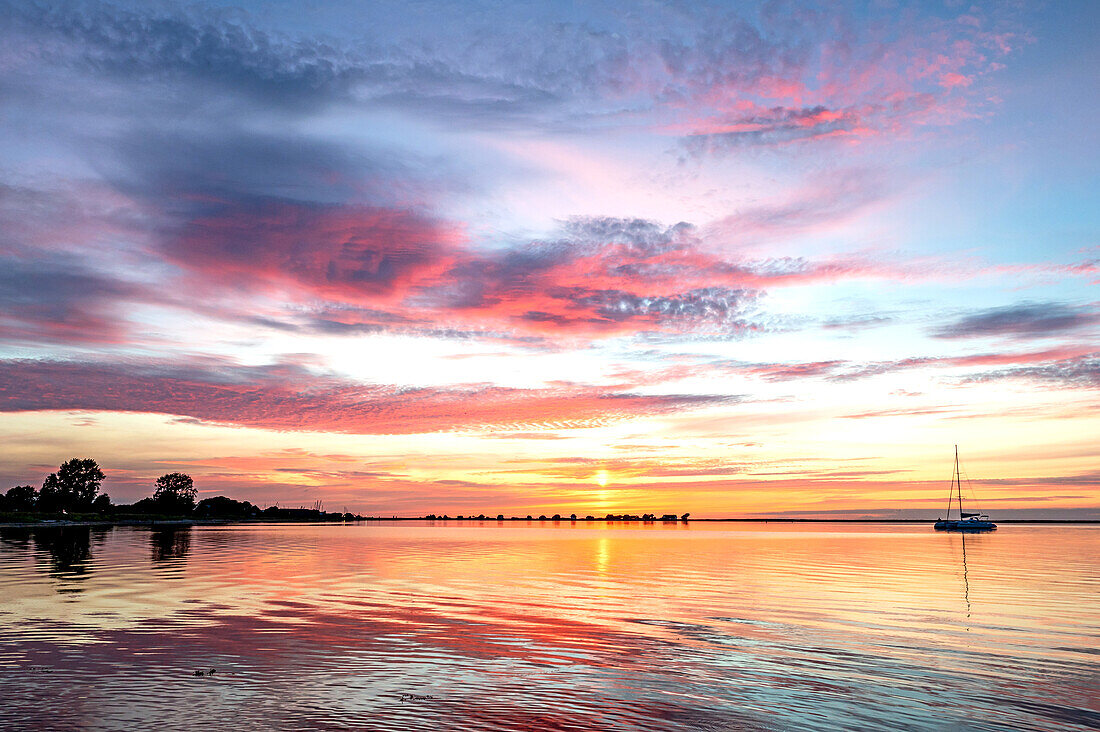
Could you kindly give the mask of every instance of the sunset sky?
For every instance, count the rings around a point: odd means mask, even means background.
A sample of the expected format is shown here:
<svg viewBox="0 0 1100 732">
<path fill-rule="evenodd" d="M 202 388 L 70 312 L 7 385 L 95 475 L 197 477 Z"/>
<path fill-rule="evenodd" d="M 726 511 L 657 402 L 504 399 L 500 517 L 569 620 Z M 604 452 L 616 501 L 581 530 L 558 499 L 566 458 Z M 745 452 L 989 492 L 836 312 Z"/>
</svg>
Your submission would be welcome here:
<svg viewBox="0 0 1100 732">
<path fill-rule="evenodd" d="M 945 505 L 956 443 L 982 509 L 999 517 L 1100 518 L 1100 139 L 1100 2 L 1013 3 L 398 2 L 60 3 L 0 0 L 0 489 L 41 480 L 68 457 L 97 458 L 115 503 L 150 495 L 155 477 L 176 470 L 192 475 L 201 494 L 387 515 L 691 512 L 694 516 L 937 516 Z"/>
</svg>

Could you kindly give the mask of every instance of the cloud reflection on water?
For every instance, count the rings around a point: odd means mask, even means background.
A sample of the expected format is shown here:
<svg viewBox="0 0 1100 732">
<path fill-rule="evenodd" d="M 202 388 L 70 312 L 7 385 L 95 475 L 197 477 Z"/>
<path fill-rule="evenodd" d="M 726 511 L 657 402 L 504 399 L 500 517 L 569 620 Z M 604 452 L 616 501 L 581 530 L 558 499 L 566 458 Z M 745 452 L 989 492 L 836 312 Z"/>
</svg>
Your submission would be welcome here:
<svg viewBox="0 0 1100 732">
<path fill-rule="evenodd" d="M 251 726 L 335 729 L 681 729 L 880 728 L 942 729 L 945 723 L 972 729 L 1085 729 L 1095 722 L 1095 665 L 1089 647 L 1096 630 L 1096 578 L 1089 568 L 1099 535 L 1090 528 L 1008 527 L 996 536 L 967 537 L 965 576 L 959 537 L 938 535 L 922 527 L 695 526 L 689 529 L 476 527 L 386 526 L 241 526 L 153 532 L 122 529 L 104 532 L 78 602 L 64 604 L 56 591 L 36 592 L 35 578 L 53 569 L 26 559 L 40 552 L 38 544 L 5 534 L 0 560 L 0 590 L 15 600 L 0 617 L 23 632 L 0 640 L 0 695 L 9 711 L 88 728 L 119 728 L 127 719 L 156 720 L 166 729 L 208 729 L 231 715 Z M 980 699 L 1001 699 L 994 716 Z M 50 674 L 21 673 L 32 665 L 52 669 Z M 194 677 L 195 669 L 217 669 L 211 677 Z"/>
</svg>

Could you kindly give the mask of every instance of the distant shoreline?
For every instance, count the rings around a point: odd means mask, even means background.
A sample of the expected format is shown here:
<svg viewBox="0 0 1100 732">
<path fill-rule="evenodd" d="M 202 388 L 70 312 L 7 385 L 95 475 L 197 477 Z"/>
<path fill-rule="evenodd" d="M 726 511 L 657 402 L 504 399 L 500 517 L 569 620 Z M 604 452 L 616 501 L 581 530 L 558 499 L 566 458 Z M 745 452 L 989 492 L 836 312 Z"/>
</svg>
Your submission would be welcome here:
<svg viewBox="0 0 1100 732">
<path fill-rule="evenodd" d="M 516 523 L 589 524 L 605 523 L 626 524 L 737 523 L 876 524 L 914 524 L 921 525 L 934 523 L 935 519 L 820 519 L 798 518 L 695 518 L 687 520 L 667 521 L 655 520 L 649 521 L 596 518 L 592 520 L 564 518 L 556 521 L 549 519 L 504 518 L 500 520 L 493 518 L 465 518 L 430 519 L 422 517 L 364 517 L 353 521 L 313 520 L 212 519 L 169 519 L 149 520 L 127 519 L 122 520 L 80 521 L 49 520 L 36 522 L 0 522 L 0 528 L 57 528 L 80 527 L 109 527 L 122 526 L 160 528 L 230 525 L 276 525 L 283 524 L 306 525 L 332 525 L 359 524 L 371 522 L 408 522 L 413 521 L 438 522 Z M 1058 519 L 1037 519 L 1033 520 L 1007 519 L 996 522 L 1005 525 L 1044 524 L 1063 525 L 1100 525 L 1100 520 Z"/>
<path fill-rule="evenodd" d="M 930 524 L 935 522 L 938 518 L 916 519 L 821 519 L 799 518 L 692 518 L 687 520 L 663 521 L 659 519 L 649 521 L 596 518 L 592 520 L 563 518 L 558 520 L 546 519 L 507 518 L 500 520 L 493 518 L 478 519 L 465 517 L 461 519 L 452 517 L 447 519 L 418 517 L 364 517 L 362 521 L 447 521 L 507 523 L 512 522 L 553 523 L 635 523 L 670 524 L 707 522 L 708 523 L 895 523 Z M 1019 519 L 998 519 L 997 524 L 1033 524 L 1038 523 L 1061 524 L 1100 524 L 1100 520 L 1076 519 L 1037 519 L 1033 520 Z"/>
</svg>

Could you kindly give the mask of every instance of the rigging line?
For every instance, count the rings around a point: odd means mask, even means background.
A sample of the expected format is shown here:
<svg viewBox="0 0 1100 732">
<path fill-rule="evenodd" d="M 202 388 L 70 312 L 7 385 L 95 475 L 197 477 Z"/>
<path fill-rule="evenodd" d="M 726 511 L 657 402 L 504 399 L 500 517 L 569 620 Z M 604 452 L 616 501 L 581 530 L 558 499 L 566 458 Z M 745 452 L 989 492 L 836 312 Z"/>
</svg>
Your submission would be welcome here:
<svg viewBox="0 0 1100 732">
<path fill-rule="evenodd" d="M 973 490 L 971 482 L 968 475 L 964 471 L 964 475 L 966 475 L 966 480 L 970 498 L 969 499 L 974 505 L 979 514 L 982 513 L 981 509 L 976 497 L 976 494 Z"/>
<path fill-rule="evenodd" d="M 950 515 L 951 505 L 953 498 L 956 474 L 956 467 L 953 463 L 952 473 L 947 504 L 947 509 L 944 518 L 949 521 Z"/>
<path fill-rule="evenodd" d="M 959 520 L 962 521 L 964 517 L 962 515 L 962 498 L 961 483 L 962 479 L 958 454 L 958 448 L 956 444 L 955 449 L 955 470 L 958 482 L 958 490 Z"/>
</svg>

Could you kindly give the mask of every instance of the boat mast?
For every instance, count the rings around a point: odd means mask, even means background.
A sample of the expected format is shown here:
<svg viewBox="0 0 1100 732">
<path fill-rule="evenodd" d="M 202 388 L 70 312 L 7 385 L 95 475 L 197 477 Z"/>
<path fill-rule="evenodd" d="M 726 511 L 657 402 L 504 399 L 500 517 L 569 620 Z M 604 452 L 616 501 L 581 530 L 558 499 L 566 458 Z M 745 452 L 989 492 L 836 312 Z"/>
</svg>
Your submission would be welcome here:
<svg viewBox="0 0 1100 732">
<path fill-rule="evenodd" d="M 961 484 L 961 475 L 959 471 L 958 450 L 957 444 L 955 447 L 955 472 L 958 485 L 958 500 L 960 516 L 960 521 L 963 521 L 962 507 Z"/>
</svg>

